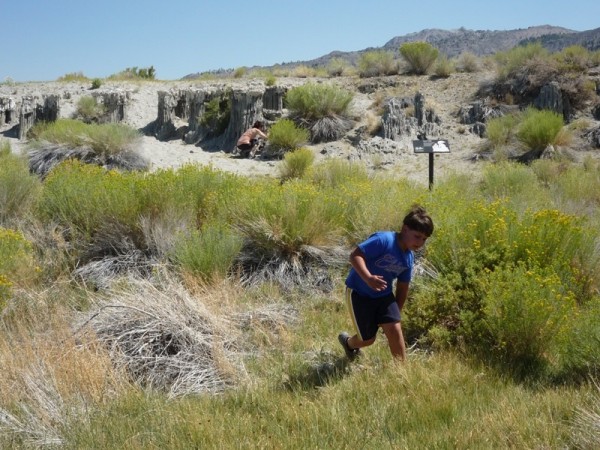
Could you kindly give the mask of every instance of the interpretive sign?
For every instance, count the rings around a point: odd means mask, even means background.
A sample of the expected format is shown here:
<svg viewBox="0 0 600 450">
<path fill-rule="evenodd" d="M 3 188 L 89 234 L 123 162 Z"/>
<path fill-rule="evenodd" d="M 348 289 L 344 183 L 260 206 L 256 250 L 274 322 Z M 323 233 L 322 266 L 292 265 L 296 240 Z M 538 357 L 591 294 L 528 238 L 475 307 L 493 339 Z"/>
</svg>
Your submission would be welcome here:
<svg viewBox="0 0 600 450">
<path fill-rule="evenodd" d="M 448 141 L 443 139 L 433 140 L 421 139 L 423 140 L 413 140 L 414 153 L 424 153 L 429 154 L 429 188 L 431 189 L 433 185 L 434 173 L 434 155 L 441 153 L 450 153 L 450 147 Z"/>
</svg>

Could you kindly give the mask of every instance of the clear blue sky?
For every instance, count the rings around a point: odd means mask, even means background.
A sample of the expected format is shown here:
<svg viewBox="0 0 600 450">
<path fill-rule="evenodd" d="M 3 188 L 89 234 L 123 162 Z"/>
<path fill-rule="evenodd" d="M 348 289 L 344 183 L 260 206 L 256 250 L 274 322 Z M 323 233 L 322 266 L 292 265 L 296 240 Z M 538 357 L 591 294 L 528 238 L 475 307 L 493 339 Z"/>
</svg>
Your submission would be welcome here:
<svg viewBox="0 0 600 450">
<path fill-rule="evenodd" d="M 600 0 L 532 0 L 458 1 L 441 0 L 417 1 L 387 0 L 258 0 L 252 1 L 226 0 L 0 0 L 0 40 L 2 51 L 0 62 L 0 83 L 8 77 L 15 81 L 49 81 L 71 72 L 80 72 L 91 78 L 103 78 L 129 67 L 155 67 L 157 79 L 174 80 L 191 73 L 244 66 L 267 66 L 279 63 L 314 59 L 335 50 L 352 51 L 381 46 L 394 37 L 430 28 L 450 30 L 462 27 L 473 30 L 506 30 L 541 25 L 554 25 L 580 31 L 600 28 Z"/>
</svg>

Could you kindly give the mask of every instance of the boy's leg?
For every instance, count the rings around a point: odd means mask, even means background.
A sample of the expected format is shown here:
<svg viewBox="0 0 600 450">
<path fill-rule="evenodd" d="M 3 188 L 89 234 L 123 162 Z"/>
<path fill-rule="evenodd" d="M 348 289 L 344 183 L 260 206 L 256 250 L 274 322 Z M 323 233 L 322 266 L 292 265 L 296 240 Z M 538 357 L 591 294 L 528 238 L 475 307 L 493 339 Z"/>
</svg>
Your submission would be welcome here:
<svg viewBox="0 0 600 450">
<path fill-rule="evenodd" d="M 377 339 L 373 338 L 368 340 L 361 340 L 358 335 L 355 334 L 347 340 L 349 346 L 353 349 L 358 349 L 372 345 L 375 341 Z"/>
<path fill-rule="evenodd" d="M 346 288 L 344 297 L 347 309 L 351 318 L 353 324 L 354 330 L 357 333 L 352 336 L 345 332 L 340 333 L 338 340 L 343 347 L 349 359 L 353 359 L 360 354 L 360 348 L 373 344 L 374 339 L 367 341 L 362 341 L 360 334 L 359 327 L 355 313 L 352 297 L 352 289 Z"/>
<path fill-rule="evenodd" d="M 396 322 L 394 323 L 389 323 L 381 324 L 381 328 L 382 328 L 387 338 L 390 350 L 393 356 L 403 361 L 406 359 L 406 349 L 401 326 L 401 322 Z"/>
<path fill-rule="evenodd" d="M 348 343 L 350 339 L 350 337 L 348 333 L 347 332 L 343 332 L 338 335 L 338 340 L 344 349 L 345 352 L 348 359 L 353 360 L 357 357 L 358 357 L 360 353 L 359 349 L 355 349 L 350 347 Z"/>
</svg>

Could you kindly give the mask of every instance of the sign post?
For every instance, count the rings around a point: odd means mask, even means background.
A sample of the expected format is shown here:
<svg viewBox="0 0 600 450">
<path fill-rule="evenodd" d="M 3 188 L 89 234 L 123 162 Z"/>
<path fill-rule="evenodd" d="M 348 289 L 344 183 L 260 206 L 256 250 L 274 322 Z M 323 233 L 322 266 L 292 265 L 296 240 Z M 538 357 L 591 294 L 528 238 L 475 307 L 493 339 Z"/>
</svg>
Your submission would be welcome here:
<svg viewBox="0 0 600 450">
<path fill-rule="evenodd" d="M 437 153 L 449 153 L 450 149 L 449 144 L 447 140 L 440 139 L 436 140 L 429 140 L 426 139 L 422 140 L 413 140 L 414 153 L 427 153 L 429 156 L 429 189 L 431 190 L 433 185 L 434 179 L 434 155 Z"/>
</svg>

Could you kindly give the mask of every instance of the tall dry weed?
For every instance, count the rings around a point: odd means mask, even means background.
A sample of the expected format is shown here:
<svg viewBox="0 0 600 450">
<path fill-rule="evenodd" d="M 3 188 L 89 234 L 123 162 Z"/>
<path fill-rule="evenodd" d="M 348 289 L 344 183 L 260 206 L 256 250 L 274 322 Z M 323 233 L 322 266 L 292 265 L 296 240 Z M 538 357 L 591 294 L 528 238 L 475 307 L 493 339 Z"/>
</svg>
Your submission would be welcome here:
<svg viewBox="0 0 600 450">
<path fill-rule="evenodd" d="M 58 295 L 57 291 L 51 290 L 39 294 L 31 293 L 19 297 L 21 302 L 30 304 L 29 308 L 16 307 L 8 314 L 4 314 L 0 338 L 0 365 L 4 374 L 0 378 L 0 429 L 22 444 L 34 446 L 61 445 L 63 434 L 72 422 L 83 420 L 91 413 L 130 388 L 123 374 L 114 369 L 106 351 L 98 345 L 90 335 L 74 336 L 69 323 L 70 314 L 62 307 L 57 308 L 44 306 L 53 303 L 52 295 Z M 0 445 L 6 442 L 0 439 Z"/>
</svg>

